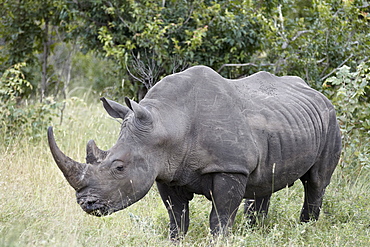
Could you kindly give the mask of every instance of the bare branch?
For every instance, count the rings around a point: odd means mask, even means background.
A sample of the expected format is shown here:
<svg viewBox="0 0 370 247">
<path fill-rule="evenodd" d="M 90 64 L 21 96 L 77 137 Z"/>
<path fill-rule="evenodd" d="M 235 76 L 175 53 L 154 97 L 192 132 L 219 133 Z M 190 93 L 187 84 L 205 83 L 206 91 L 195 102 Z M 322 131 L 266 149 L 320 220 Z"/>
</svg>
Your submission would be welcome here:
<svg viewBox="0 0 370 247">
<path fill-rule="evenodd" d="M 294 41 L 302 35 L 308 33 L 315 33 L 311 30 L 304 30 L 302 31 L 298 31 L 296 35 L 291 39 L 291 43 L 292 42 Z"/>
<path fill-rule="evenodd" d="M 352 54 L 342 62 L 338 67 L 334 69 L 329 73 L 320 79 L 322 80 L 322 81 L 329 77 L 330 76 L 341 67 L 351 58 L 353 57 L 353 54 Z"/>
<path fill-rule="evenodd" d="M 131 66 L 134 70 L 132 73 L 130 69 L 129 69 L 127 65 L 126 64 L 126 68 L 130 75 L 131 76 L 136 80 L 142 83 L 148 89 L 152 87 L 155 83 L 160 73 L 160 69 L 156 64 L 156 62 L 154 58 L 154 54 L 150 59 L 146 53 L 145 55 L 145 59 L 146 63 L 145 63 L 140 59 L 136 56 L 133 53 L 132 56 L 134 59 Z"/>
<path fill-rule="evenodd" d="M 301 30 L 303 31 L 298 31 L 294 37 L 290 40 L 287 40 L 283 43 L 282 48 L 282 49 L 286 49 L 290 43 L 295 41 L 298 38 L 304 34 L 309 33 L 313 33 L 313 31 L 311 30 Z"/>
</svg>

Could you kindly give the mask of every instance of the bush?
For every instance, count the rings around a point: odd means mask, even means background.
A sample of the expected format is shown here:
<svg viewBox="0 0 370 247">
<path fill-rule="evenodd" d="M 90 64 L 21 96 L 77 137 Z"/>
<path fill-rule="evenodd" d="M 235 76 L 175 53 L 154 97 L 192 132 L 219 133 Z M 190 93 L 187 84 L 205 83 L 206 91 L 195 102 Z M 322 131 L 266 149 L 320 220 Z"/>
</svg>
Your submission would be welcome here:
<svg viewBox="0 0 370 247">
<path fill-rule="evenodd" d="M 364 168 L 370 169 L 369 160 L 370 151 L 368 143 L 370 142 L 370 104 L 368 95 L 370 87 L 370 62 L 365 63 L 361 63 L 353 73 L 348 66 L 344 66 L 338 69 L 335 76 L 328 78 L 323 85 L 324 93 L 329 97 L 336 108 L 342 134 L 343 138 L 343 152 L 341 166 L 350 172 L 350 174 L 354 172 L 359 173 L 363 167 Z"/>
<path fill-rule="evenodd" d="M 261 64 L 272 65 L 265 68 L 278 75 L 295 75 L 302 78 L 313 87 L 317 89 L 321 88 L 324 81 L 333 74 L 332 72 L 346 64 L 354 70 L 359 63 L 369 60 L 369 47 L 370 41 L 369 28 L 370 22 L 369 7 L 366 1 L 339 1 L 335 0 L 317 1 L 287 0 L 274 3 L 270 13 L 263 11 L 261 14 L 262 31 L 263 33 L 261 42 L 263 46 L 261 50 L 256 51 L 251 60 L 254 64 Z"/>
<path fill-rule="evenodd" d="M 56 103 L 52 98 L 48 98 L 42 103 L 33 102 L 32 100 L 26 100 L 22 99 L 23 93 L 27 90 L 32 88 L 31 84 L 25 77 L 21 70 L 22 67 L 27 65 L 24 63 L 19 63 L 9 68 L 5 71 L 0 79 L 0 131 L 2 142 L 8 142 L 12 140 L 14 136 L 26 136 L 30 139 L 37 140 L 43 135 L 47 125 L 51 122 L 52 118 L 58 116 L 57 110 L 61 103 Z"/>
</svg>

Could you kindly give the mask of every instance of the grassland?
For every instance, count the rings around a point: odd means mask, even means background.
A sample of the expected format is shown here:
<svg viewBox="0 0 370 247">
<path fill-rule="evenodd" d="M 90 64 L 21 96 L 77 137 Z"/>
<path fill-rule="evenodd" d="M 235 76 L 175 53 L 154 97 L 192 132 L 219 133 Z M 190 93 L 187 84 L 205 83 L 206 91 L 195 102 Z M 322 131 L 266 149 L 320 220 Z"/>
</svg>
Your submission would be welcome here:
<svg viewBox="0 0 370 247">
<path fill-rule="evenodd" d="M 48 149 L 45 129 L 45 138 L 40 142 L 33 142 L 15 137 L 11 144 L 0 144 L 0 246 L 165 246 L 175 246 L 167 238 L 168 224 L 167 213 L 154 186 L 144 199 L 126 209 L 107 217 L 98 218 L 85 214 L 76 203 L 73 189 L 68 184 L 54 162 Z M 299 181 L 294 186 L 275 193 L 272 199 L 269 217 L 263 226 L 250 228 L 240 209 L 231 235 L 227 238 L 215 240 L 208 234 L 208 219 L 211 203 L 201 196 L 196 196 L 191 203 L 191 224 L 188 235 L 177 245 L 182 246 L 208 246 L 212 243 L 217 246 L 370 246 L 370 204 L 369 200 L 370 184 L 370 170 L 357 166 L 353 170 L 338 167 L 327 190 L 321 216 L 318 222 L 303 224 L 298 222 L 299 212 L 302 204 L 303 190 Z M 61 149 L 76 160 L 83 161 L 85 154 L 85 145 L 89 139 L 95 139 L 100 148 L 107 149 L 113 145 L 118 135 L 119 123 L 107 117 L 99 103 L 87 105 L 78 101 L 68 107 L 63 124 L 59 125 L 56 118 L 54 128 L 57 141 Z"/>
</svg>

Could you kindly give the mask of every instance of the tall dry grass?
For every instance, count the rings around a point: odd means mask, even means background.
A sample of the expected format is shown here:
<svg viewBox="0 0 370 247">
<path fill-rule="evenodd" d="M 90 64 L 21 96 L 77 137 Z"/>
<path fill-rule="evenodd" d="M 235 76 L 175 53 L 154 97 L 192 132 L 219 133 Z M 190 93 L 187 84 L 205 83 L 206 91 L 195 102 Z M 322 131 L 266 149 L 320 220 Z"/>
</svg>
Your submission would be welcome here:
<svg viewBox="0 0 370 247">
<path fill-rule="evenodd" d="M 17 139 L 10 145 L 0 144 L 0 246 L 174 246 L 167 238 L 168 219 L 166 210 L 155 187 L 140 201 L 124 210 L 104 218 L 98 218 L 85 214 L 77 204 L 74 193 L 55 164 L 48 149 L 45 129 L 45 138 L 39 143 L 30 142 L 25 139 Z M 365 169 L 360 170 L 354 175 L 349 176 L 341 169 L 337 169 L 325 197 L 322 213 L 319 221 L 301 225 L 298 220 L 303 198 L 303 190 L 299 181 L 292 187 L 273 194 L 269 217 L 263 225 L 250 228 L 240 209 L 231 235 L 227 238 L 216 240 L 208 234 L 208 220 L 211 203 L 197 195 L 191 203 L 191 224 L 188 235 L 177 245 L 182 246 L 209 246 L 212 242 L 213 246 L 368 246 L 370 242 L 370 205 L 369 201 L 370 183 L 370 171 Z M 110 119 L 99 104 L 87 105 L 80 101 L 70 102 L 62 125 L 55 124 L 54 129 L 57 141 L 63 151 L 76 160 L 83 161 L 85 154 L 85 145 L 89 139 L 94 139 L 102 149 L 107 149 L 115 143 L 121 125 L 114 120 Z"/>
</svg>

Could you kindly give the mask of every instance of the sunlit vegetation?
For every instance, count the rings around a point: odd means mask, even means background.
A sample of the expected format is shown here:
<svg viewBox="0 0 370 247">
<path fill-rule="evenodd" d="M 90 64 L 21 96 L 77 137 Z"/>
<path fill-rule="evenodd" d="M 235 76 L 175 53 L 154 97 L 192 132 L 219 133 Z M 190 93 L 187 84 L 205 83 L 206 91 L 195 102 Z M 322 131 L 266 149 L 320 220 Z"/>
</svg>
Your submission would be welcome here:
<svg viewBox="0 0 370 247">
<path fill-rule="evenodd" d="M 322 213 L 318 221 L 302 225 L 298 220 L 303 198 L 303 188 L 299 181 L 292 186 L 273 194 L 269 217 L 257 226 L 250 227 L 240 208 L 230 237 L 216 239 L 209 234 L 208 224 L 211 202 L 197 195 L 191 203 L 191 224 L 188 234 L 178 244 L 182 246 L 305 246 L 367 246 L 370 241 L 370 105 L 370 1 L 355 0 L 219 1 L 81 1 L 45 0 L 14 1 L 2 0 L 0 7 L 0 246 L 174 246 L 168 239 L 168 219 L 166 210 L 155 187 L 140 201 L 124 210 L 104 218 L 98 218 L 85 214 L 76 202 L 74 193 L 53 161 L 46 141 L 46 128 L 53 125 L 59 147 L 76 160 L 84 161 L 86 142 L 93 138 L 102 149 L 109 149 L 116 141 L 121 125 L 107 115 L 98 100 L 102 96 L 122 102 L 124 95 L 139 101 L 149 88 L 164 76 L 197 64 L 208 65 L 226 77 L 237 78 L 249 75 L 260 70 L 266 70 L 278 75 L 294 75 L 302 77 L 309 85 L 320 91 L 330 99 L 336 108 L 342 134 L 343 148 L 342 156 L 325 195 Z"/>
</svg>

